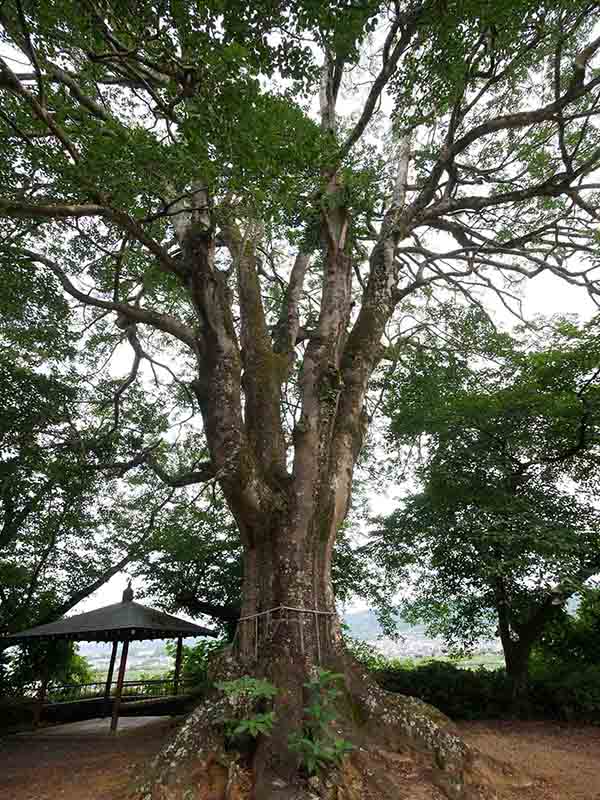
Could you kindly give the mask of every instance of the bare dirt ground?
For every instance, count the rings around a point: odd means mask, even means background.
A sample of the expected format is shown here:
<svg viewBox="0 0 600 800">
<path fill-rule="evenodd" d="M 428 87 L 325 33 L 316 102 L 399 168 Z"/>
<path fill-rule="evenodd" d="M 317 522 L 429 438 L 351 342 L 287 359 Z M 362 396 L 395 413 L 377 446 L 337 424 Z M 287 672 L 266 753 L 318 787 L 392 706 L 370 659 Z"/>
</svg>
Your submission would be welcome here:
<svg viewBox="0 0 600 800">
<path fill-rule="evenodd" d="M 508 797 L 520 798 L 530 800 L 600 800 L 600 729 L 592 726 L 579 726 L 547 722 L 492 721 L 484 722 L 460 723 L 458 727 L 466 741 L 495 758 L 509 763 L 533 779 L 531 788 L 508 793 Z"/>
<path fill-rule="evenodd" d="M 72 726 L 59 726 L 31 735 L 10 736 L 0 740 L 0 800 L 123 800 L 138 767 L 158 751 L 173 727 L 169 719 L 161 718 L 146 725 L 128 727 L 132 720 L 121 718 L 119 734 L 112 737 L 107 734 L 108 720 L 101 721 L 101 731 L 86 730 L 85 723 L 77 723 L 71 734 L 59 732 L 57 728 L 68 729 Z"/>
<path fill-rule="evenodd" d="M 124 800 L 131 780 L 139 766 L 156 753 L 173 728 L 169 720 L 159 720 L 151 724 L 124 729 L 115 737 L 81 728 L 69 735 L 47 732 L 29 736 L 13 736 L 0 740 L 0 800 Z M 531 787 L 502 794 L 507 800 L 600 800 L 600 729 L 589 726 L 572 726 L 541 722 L 493 722 L 462 723 L 458 726 L 465 739 L 493 757 L 510 763 L 532 777 Z"/>
</svg>

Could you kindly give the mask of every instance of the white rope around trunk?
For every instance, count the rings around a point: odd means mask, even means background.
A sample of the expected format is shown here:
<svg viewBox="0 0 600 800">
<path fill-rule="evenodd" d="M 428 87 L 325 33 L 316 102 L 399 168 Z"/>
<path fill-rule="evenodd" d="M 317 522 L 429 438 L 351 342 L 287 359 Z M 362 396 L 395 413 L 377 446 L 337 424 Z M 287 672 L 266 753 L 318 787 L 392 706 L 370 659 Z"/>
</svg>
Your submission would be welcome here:
<svg viewBox="0 0 600 800">
<path fill-rule="evenodd" d="M 334 616 L 337 612 L 280 605 L 255 614 L 247 615 L 238 619 L 238 623 L 232 644 L 234 646 L 238 637 L 238 633 L 239 623 L 246 622 L 254 620 L 254 640 L 255 658 L 258 658 L 259 628 L 259 618 L 263 616 L 267 616 L 267 636 L 270 632 L 270 625 L 271 615 L 275 612 L 295 612 L 301 614 L 312 614 L 315 622 L 315 637 L 318 662 L 321 663 L 321 640 L 318 621 L 319 615 L 324 616 Z M 303 623 L 299 625 L 301 652 L 304 653 L 304 634 Z M 278 624 L 282 622 L 285 618 L 280 617 L 276 619 Z M 290 623 L 290 621 L 286 614 L 285 620 Z"/>
<path fill-rule="evenodd" d="M 240 622 L 271 613 L 280 610 L 287 610 L 305 613 L 328 615 L 333 615 L 337 612 L 331 611 L 323 611 L 315 609 L 310 609 L 291 607 L 282 605 L 258 613 L 241 617 L 237 620 Z"/>
</svg>

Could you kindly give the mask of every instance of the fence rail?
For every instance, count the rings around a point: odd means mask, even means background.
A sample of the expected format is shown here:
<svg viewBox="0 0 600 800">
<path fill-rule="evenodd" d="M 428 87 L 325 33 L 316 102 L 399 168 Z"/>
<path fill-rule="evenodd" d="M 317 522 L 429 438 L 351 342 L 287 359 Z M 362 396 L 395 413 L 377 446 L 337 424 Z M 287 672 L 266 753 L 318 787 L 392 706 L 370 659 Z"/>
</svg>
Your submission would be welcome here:
<svg viewBox="0 0 600 800">
<path fill-rule="evenodd" d="M 51 704 L 104 697 L 106 690 L 106 681 L 97 681 L 91 683 L 75 684 L 49 685 L 46 702 Z M 123 682 L 122 702 L 152 697 L 168 696 L 177 694 L 174 679 L 153 679 L 149 680 L 132 680 Z M 179 693 L 183 693 L 194 685 L 194 681 L 188 679 L 180 678 L 177 687 Z M 110 695 L 115 696 L 117 681 L 111 681 Z"/>
</svg>

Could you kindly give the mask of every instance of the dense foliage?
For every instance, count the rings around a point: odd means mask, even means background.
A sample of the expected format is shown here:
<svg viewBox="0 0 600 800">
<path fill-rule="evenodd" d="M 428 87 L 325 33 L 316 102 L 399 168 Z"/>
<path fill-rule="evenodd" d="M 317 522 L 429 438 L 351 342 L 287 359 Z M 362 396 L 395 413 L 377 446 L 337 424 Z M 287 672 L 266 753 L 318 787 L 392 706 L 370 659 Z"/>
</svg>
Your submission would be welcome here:
<svg viewBox="0 0 600 800">
<path fill-rule="evenodd" d="M 510 718 L 515 714 L 511 679 L 504 670 L 467 670 L 444 660 L 412 664 L 398 662 L 382 668 L 375 673 L 376 680 L 387 690 L 417 697 L 435 706 L 453 719 L 482 720 Z M 600 665 L 572 667 L 533 662 L 529 679 L 528 705 L 519 709 L 519 713 L 528 717 L 566 721 L 600 722 Z"/>
<path fill-rule="evenodd" d="M 538 334 L 512 338 L 497 334 L 482 323 L 473 329 L 473 314 L 459 318 L 462 345 L 447 352 L 415 348 L 391 378 L 386 408 L 391 420 L 391 435 L 404 446 L 419 447 L 422 457 L 416 472 L 423 488 L 405 499 L 399 509 L 386 519 L 366 551 L 377 553 L 390 570 L 410 571 L 411 597 L 404 603 L 404 615 L 427 623 L 430 631 L 443 635 L 454 650 L 469 649 L 478 638 L 500 634 L 510 674 L 516 678 L 524 673 L 531 648 L 546 626 L 573 593 L 579 591 L 600 568 L 599 520 L 597 507 L 600 409 L 600 349 L 596 322 L 580 328 L 567 320 L 551 326 L 538 320 Z M 456 332 L 456 313 L 451 321 Z"/>
<path fill-rule="evenodd" d="M 125 482 L 124 501 L 146 553 L 138 570 L 161 586 L 163 603 L 199 609 L 197 591 L 217 600 L 216 571 L 203 569 L 213 556 L 223 567 L 225 603 L 232 603 L 241 576 L 242 623 L 238 628 L 239 654 L 278 687 L 272 737 L 257 738 L 256 796 L 272 797 L 275 778 L 293 781 L 298 761 L 285 747 L 290 729 L 302 733 L 302 700 L 312 666 L 340 655 L 333 580 L 335 543 L 339 541 L 337 589 L 365 574 L 344 540 L 357 464 L 368 457 L 368 427 L 386 406 L 388 358 L 395 364 L 437 337 L 436 314 L 463 299 L 471 309 L 490 309 L 490 297 L 519 314 L 518 282 L 547 273 L 599 296 L 597 219 L 600 154 L 597 6 L 595 0 L 368 0 L 292 0 L 176 0 L 100 0 L 93 2 L 9 0 L 0 6 L 0 215 L 0 268 L 5 276 L 31 274 L 40 286 L 55 286 L 60 306 L 41 297 L 42 312 L 18 330 L 34 341 L 52 313 L 65 313 L 76 342 L 75 373 L 91 403 L 75 438 L 85 468 Z M 491 375 L 489 393 L 511 394 L 518 359 L 530 379 L 556 394 L 562 371 L 573 383 L 564 402 L 539 410 L 549 450 L 526 454 L 525 426 L 511 428 L 522 455 L 519 487 L 512 494 L 486 482 L 488 551 L 503 549 L 510 568 L 549 584 L 548 599 L 564 594 L 584 567 L 582 551 L 595 536 L 595 509 L 560 490 L 562 455 L 589 430 L 584 402 L 595 400 L 582 374 L 544 354 L 541 365 L 521 354 L 506 355 L 507 383 Z M 476 521 L 456 513 L 443 486 L 470 450 L 485 461 L 486 446 L 463 420 L 478 408 L 456 410 L 471 440 L 439 449 L 439 503 L 427 525 L 454 514 L 453 557 L 438 564 L 467 563 L 461 537 Z M 508 583 L 501 591 L 512 593 L 508 634 L 519 626 L 529 600 Z M 385 557 L 365 577 L 370 592 L 386 585 Z M 179 526 L 198 532 L 192 563 L 180 545 Z M 505 477 L 507 465 L 496 452 L 479 470 Z M 553 559 L 557 542 L 570 543 L 566 575 Z M 271 627 L 272 609 L 302 615 Z M 26 319 L 28 295 L 14 291 L 16 312 Z M 471 490 L 466 479 L 454 494 L 469 507 Z M 188 597 L 180 597 L 178 573 L 190 576 Z M 222 529 L 211 533 L 210 504 Z M 169 552 L 177 553 L 179 565 L 171 570 Z M 501 429 L 514 414 L 492 422 Z M 511 503 L 506 520 L 498 504 Z M 155 545 L 146 536 L 163 529 Z"/>
<path fill-rule="evenodd" d="M 559 664 L 575 670 L 579 667 L 596 666 L 600 665 L 600 591 L 596 584 L 596 588 L 589 588 L 583 592 L 575 614 L 568 613 L 564 610 L 545 628 L 535 650 L 537 656 L 551 664 Z"/>
</svg>

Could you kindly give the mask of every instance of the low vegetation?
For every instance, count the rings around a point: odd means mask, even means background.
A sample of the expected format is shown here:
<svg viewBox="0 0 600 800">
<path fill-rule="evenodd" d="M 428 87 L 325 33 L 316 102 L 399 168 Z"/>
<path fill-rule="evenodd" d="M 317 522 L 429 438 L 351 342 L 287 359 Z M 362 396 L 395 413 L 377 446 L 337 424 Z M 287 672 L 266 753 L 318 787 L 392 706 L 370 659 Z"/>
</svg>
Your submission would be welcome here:
<svg viewBox="0 0 600 800">
<path fill-rule="evenodd" d="M 484 720 L 513 717 L 511 682 L 505 669 L 489 670 L 482 668 L 470 671 L 448 661 L 432 661 L 410 662 L 395 660 L 374 671 L 377 681 L 386 690 L 420 698 L 456 720 Z M 552 665 L 534 659 L 529 680 L 527 709 L 519 715 L 558 720 L 600 722 L 600 666 L 587 666 L 573 670 L 567 665 Z"/>
<path fill-rule="evenodd" d="M 387 659 L 365 642 L 350 642 L 354 654 L 369 670 L 384 689 L 419 698 L 436 707 L 453 719 L 477 720 L 522 717 L 600 723 L 600 660 L 598 656 L 598 633 L 600 629 L 600 590 L 588 590 L 583 596 L 575 614 L 562 611 L 545 632 L 529 661 L 529 675 L 524 702 L 515 707 L 512 681 L 505 668 L 484 666 L 469 669 L 468 660 L 411 659 Z"/>
</svg>

